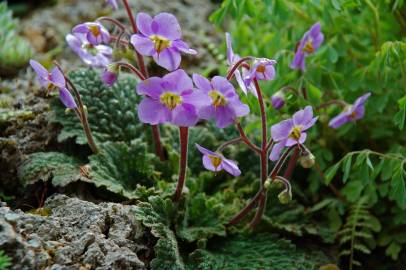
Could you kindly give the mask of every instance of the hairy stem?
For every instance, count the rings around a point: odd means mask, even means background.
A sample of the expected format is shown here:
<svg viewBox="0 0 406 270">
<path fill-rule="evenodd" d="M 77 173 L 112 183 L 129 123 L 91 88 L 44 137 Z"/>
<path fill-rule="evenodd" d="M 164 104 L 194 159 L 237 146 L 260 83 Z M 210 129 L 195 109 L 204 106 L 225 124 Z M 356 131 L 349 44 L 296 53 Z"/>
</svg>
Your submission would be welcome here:
<svg viewBox="0 0 406 270">
<path fill-rule="evenodd" d="M 138 30 L 135 19 L 132 12 L 127 0 L 123 0 L 123 3 L 130 21 L 134 33 L 135 35 L 138 31 Z M 135 50 L 137 61 L 138 66 L 144 76 L 144 77 L 148 77 L 148 73 L 146 69 L 143 57 Z"/>
<path fill-rule="evenodd" d="M 161 161 L 165 161 L 166 159 L 164 153 L 162 143 L 161 145 L 159 126 L 157 125 L 151 125 L 152 133 L 155 146 L 155 150 L 157 155 Z"/>
<path fill-rule="evenodd" d="M 241 138 L 246 145 L 250 147 L 253 151 L 259 154 L 261 153 L 261 149 L 257 146 L 252 143 L 248 138 L 245 133 L 240 123 L 236 123 L 237 128 L 240 134 Z"/>
<path fill-rule="evenodd" d="M 84 105 L 79 92 L 75 86 L 67 76 L 66 76 L 61 67 L 57 61 L 52 62 L 57 66 L 62 73 L 65 79 L 65 80 L 74 94 L 78 103 L 78 109 L 77 114 L 81 123 L 89 145 L 93 153 L 98 153 L 98 148 L 94 140 L 88 121 L 87 114 L 84 108 Z"/>
<path fill-rule="evenodd" d="M 238 138 L 235 138 L 225 142 L 218 147 L 216 151 L 216 152 L 220 152 L 226 147 L 229 145 L 241 142 L 242 140 L 242 138 L 240 137 L 236 137 Z"/>
<path fill-rule="evenodd" d="M 129 63 L 125 62 L 117 62 L 116 64 L 121 67 L 124 67 L 128 69 L 137 76 L 140 80 L 144 80 L 146 79 L 143 74 L 142 74 L 140 70 L 139 70 L 135 67 Z"/>
<path fill-rule="evenodd" d="M 184 185 L 185 180 L 187 163 L 188 141 L 188 127 L 179 127 L 180 137 L 179 135 L 180 141 L 180 151 L 181 153 L 179 165 L 179 176 L 175 192 L 174 199 L 172 199 L 176 202 L 178 202 L 181 197 L 182 192 Z"/>
<path fill-rule="evenodd" d="M 267 178 L 268 174 L 268 152 L 267 147 L 268 143 L 267 132 L 267 121 L 264 101 L 262 96 L 262 92 L 257 79 L 253 79 L 258 98 L 259 107 L 260 107 L 261 120 L 262 136 L 262 140 L 260 158 L 261 178 L 260 185 L 261 190 Z M 267 196 L 265 193 L 264 196 L 261 196 L 256 213 L 253 219 L 250 223 L 250 226 L 253 227 L 260 221 L 265 210 Z"/>
<path fill-rule="evenodd" d="M 239 61 L 234 64 L 227 74 L 227 80 L 231 80 L 232 76 L 233 76 L 235 71 L 242 65 L 245 64 L 243 63 L 252 59 L 253 58 L 249 56 L 247 57 L 241 58 Z"/>
<path fill-rule="evenodd" d="M 295 150 L 291 156 L 286 170 L 284 174 L 284 178 L 289 179 L 291 175 L 296 164 L 297 160 L 299 156 L 299 147 L 295 147 Z"/>
</svg>

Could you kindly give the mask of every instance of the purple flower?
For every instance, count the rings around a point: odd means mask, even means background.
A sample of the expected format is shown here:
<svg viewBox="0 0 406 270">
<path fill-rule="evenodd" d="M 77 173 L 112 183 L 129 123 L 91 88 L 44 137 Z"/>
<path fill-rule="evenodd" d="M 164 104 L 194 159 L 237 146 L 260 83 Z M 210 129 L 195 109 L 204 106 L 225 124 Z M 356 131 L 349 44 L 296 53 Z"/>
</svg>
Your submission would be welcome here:
<svg viewBox="0 0 406 270">
<path fill-rule="evenodd" d="M 218 153 L 214 152 L 211 151 L 197 144 L 195 145 L 198 149 L 203 155 L 203 164 L 206 169 L 212 171 L 217 172 L 223 170 L 223 169 L 229 173 L 234 176 L 239 176 L 241 173 L 235 161 L 234 161 L 227 159 L 222 155 Z"/>
<path fill-rule="evenodd" d="M 160 13 L 153 18 L 145 13 L 138 13 L 136 21 L 139 31 L 140 32 L 131 36 L 131 42 L 139 54 L 146 56 L 152 56 L 156 63 L 161 66 L 170 71 L 176 70 L 179 67 L 181 59 L 181 52 L 189 54 L 196 54 L 197 52 L 189 47 L 185 42 L 181 40 L 181 28 L 175 16 L 168 13 Z"/>
<path fill-rule="evenodd" d="M 368 98 L 370 97 L 371 93 L 369 93 L 369 92 L 357 98 L 357 99 L 352 106 L 348 106 L 345 110 L 332 119 L 329 123 L 329 126 L 335 129 L 336 129 L 348 122 L 354 121 L 353 122 L 364 117 L 365 111 L 364 105 Z"/>
<path fill-rule="evenodd" d="M 193 76 L 193 80 L 197 88 L 199 89 L 209 97 L 208 102 L 202 106 L 199 112 L 199 117 L 207 120 L 215 118 L 217 127 L 223 128 L 233 123 L 237 117 L 245 116 L 250 112 L 249 107 L 241 102 L 233 86 L 226 78 L 220 76 L 216 76 L 210 81 L 201 75 L 195 74 Z"/>
<path fill-rule="evenodd" d="M 278 110 L 282 108 L 284 106 L 285 102 L 285 95 L 283 91 L 278 91 L 273 95 L 272 95 L 271 99 L 271 103 L 274 109 Z"/>
<path fill-rule="evenodd" d="M 201 106 L 209 101 L 208 97 L 200 91 L 193 89 L 193 83 L 184 70 L 180 69 L 168 74 L 161 78 L 157 77 L 152 77 L 139 83 L 137 87 L 137 93 L 141 95 L 145 95 L 145 97 L 138 106 L 138 114 L 139 118 L 142 122 L 154 125 L 168 122 L 178 126 L 192 126 L 196 124 L 198 120 L 198 111 Z"/>
<path fill-rule="evenodd" d="M 85 36 L 79 34 L 77 35 L 68 34 L 66 37 L 66 40 L 71 49 L 88 65 L 95 67 L 105 67 L 111 62 L 113 50 L 109 47 L 104 45 L 94 45 L 88 42 Z"/>
<path fill-rule="evenodd" d="M 102 74 L 101 78 L 103 82 L 104 83 L 109 86 L 112 86 L 117 80 L 120 69 L 118 65 L 116 63 L 112 63 L 112 64 L 107 65 L 105 69 Z"/>
<path fill-rule="evenodd" d="M 313 111 L 311 106 L 306 106 L 305 109 L 299 111 L 295 113 L 291 119 L 284 120 L 279 123 L 272 126 L 271 129 L 272 138 L 276 143 L 272 149 L 270 156 L 270 160 L 274 161 L 278 159 L 281 151 L 284 147 L 288 147 L 292 146 L 296 144 L 303 144 L 306 139 L 307 135 L 306 130 L 313 126 L 317 120 L 318 117 L 313 117 Z"/>
<path fill-rule="evenodd" d="M 245 76 L 244 81 L 246 85 L 250 85 L 251 84 L 253 79 L 262 80 L 272 80 L 275 76 L 275 70 L 274 66 L 277 62 L 274 60 L 269 59 L 265 58 L 260 58 L 255 60 L 253 65 L 246 77 Z"/>
<path fill-rule="evenodd" d="M 305 33 L 298 46 L 293 60 L 291 64 L 291 69 L 298 69 L 305 70 L 305 58 L 310 54 L 314 53 L 319 47 L 325 38 L 321 32 L 321 28 L 320 23 L 316 22 L 310 29 L 310 30 Z"/>
<path fill-rule="evenodd" d="M 238 69 L 234 72 L 234 75 L 239 86 L 244 93 L 247 94 L 248 92 L 249 91 L 257 97 L 257 93 L 255 89 L 255 86 L 251 82 L 247 87 L 243 79 L 243 77 L 247 76 L 249 71 L 243 68 L 241 73 Z M 241 59 L 241 57 L 233 52 L 231 37 L 229 33 L 226 33 L 227 56 L 227 61 L 228 65 L 230 68 L 235 64 Z"/>
<path fill-rule="evenodd" d="M 108 44 L 110 40 L 110 35 L 106 28 L 102 25 L 100 23 L 92 22 L 85 22 L 87 23 L 80 24 L 76 26 L 72 29 L 72 33 L 76 35 L 80 34 L 84 35 L 89 43 L 93 45 L 98 45 L 103 43 Z"/>
<path fill-rule="evenodd" d="M 113 9 L 117 10 L 118 8 L 118 4 L 116 0 L 106 0 L 106 3 L 112 7 Z"/>
<path fill-rule="evenodd" d="M 66 85 L 65 78 L 63 74 L 58 67 L 54 67 L 50 73 L 41 64 L 34 60 L 30 60 L 30 64 L 31 66 L 37 74 L 41 87 L 45 88 L 49 92 L 57 88 L 59 89 L 59 94 L 61 102 L 68 108 L 76 108 L 77 106 L 70 92 L 66 89 Z"/>
</svg>

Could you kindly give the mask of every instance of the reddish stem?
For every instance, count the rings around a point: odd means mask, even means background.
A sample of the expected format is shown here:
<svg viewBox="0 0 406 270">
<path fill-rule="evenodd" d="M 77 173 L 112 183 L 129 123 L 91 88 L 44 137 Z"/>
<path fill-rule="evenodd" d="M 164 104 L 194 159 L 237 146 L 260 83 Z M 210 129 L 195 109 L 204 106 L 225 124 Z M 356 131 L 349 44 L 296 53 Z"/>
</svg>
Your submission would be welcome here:
<svg viewBox="0 0 406 270">
<path fill-rule="evenodd" d="M 289 179 L 291 175 L 296 164 L 297 160 L 299 156 L 299 147 L 295 147 L 295 150 L 290 158 L 288 165 L 283 177 L 287 179 Z"/>
<path fill-rule="evenodd" d="M 159 126 L 157 125 L 151 125 L 153 138 L 155 143 L 155 150 L 157 155 L 161 161 L 165 161 L 165 156 L 164 154 L 162 145 L 160 139 L 160 135 Z"/>
<path fill-rule="evenodd" d="M 263 196 L 264 190 L 262 187 L 246 206 L 229 221 L 226 225 L 227 226 L 231 226 L 236 224 L 248 214 L 250 210 L 254 207 L 258 200 L 259 199 Z"/>
<path fill-rule="evenodd" d="M 261 121 L 262 135 L 262 139 L 260 159 L 261 169 L 261 178 L 260 187 L 262 188 L 267 178 L 268 174 L 268 170 L 267 166 L 268 162 L 267 137 L 267 123 L 265 107 L 261 89 L 258 82 L 256 78 L 254 78 L 254 85 L 257 93 L 259 106 L 260 106 Z M 267 196 L 266 192 L 260 199 L 257 211 L 253 219 L 250 223 L 250 226 L 253 227 L 260 221 L 265 210 Z"/>
<path fill-rule="evenodd" d="M 259 154 L 261 153 L 261 149 L 255 145 L 249 140 L 244 131 L 240 123 L 236 123 L 237 128 L 240 134 L 241 138 L 246 145 L 248 146 L 254 151 Z"/>
<path fill-rule="evenodd" d="M 178 202 L 181 197 L 182 192 L 184 185 L 186 173 L 187 160 L 188 144 L 188 127 L 179 127 L 180 137 L 179 135 L 180 141 L 180 151 L 181 157 L 180 155 L 179 170 L 179 176 L 175 192 L 174 198 L 173 201 Z"/>
<path fill-rule="evenodd" d="M 284 153 L 279 159 L 273 169 L 269 175 L 270 178 L 273 179 L 276 177 L 283 165 L 287 159 L 287 157 L 290 152 L 295 146 L 291 146 L 293 147 L 288 148 Z"/>
<path fill-rule="evenodd" d="M 146 79 L 143 74 L 142 74 L 140 70 L 139 70 L 135 67 L 129 63 L 123 62 L 119 62 L 115 63 L 119 66 L 120 66 L 124 67 L 128 69 L 137 76 L 140 80 L 144 80 Z"/>
<path fill-rule="evenodd" d="M 241 58 L 239 61 L 234 64 L 228 73 L 226 78 L 228 79 L 226 80 L 231 80 L 231 79 L 234 74 L 234 73 L 243 63 L 252 59 L 253 58 L 249 56 L 247 57 Z"/>
<path fill-rule="evenodd" d="M 123 0 L 123 3 L 128 15 L 131 25 L 133 29 L 134 34 L 139 32 L 138 31 L 138 30 L 135 19 L 133 15 L 130 7 L 127 0 Z M 144 77 L 148 77 L 148 73 L 146 69 L 143 57 L 135 50 L 137 59 L 137 63 L 139 68 L 144 76 Z"/>
</svg>

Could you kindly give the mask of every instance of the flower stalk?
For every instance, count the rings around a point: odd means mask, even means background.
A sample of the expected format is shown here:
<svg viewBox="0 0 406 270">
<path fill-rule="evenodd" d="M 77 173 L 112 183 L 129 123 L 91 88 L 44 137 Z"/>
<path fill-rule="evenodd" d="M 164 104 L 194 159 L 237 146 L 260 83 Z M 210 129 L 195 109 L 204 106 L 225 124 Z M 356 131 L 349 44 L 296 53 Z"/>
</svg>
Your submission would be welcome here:
<svg viewBox="0 0 406 270">
<path fill-rule="evenodd" d="M 175 194 L 173 200 L 174 202 L 178 202 L 180 200 L 184 185 L 186 176 L 187 163 L 188 145 L 188 127 L 179 127 L 180 151 L 179 171 L 179 175 L 177 185 L 175 190 Z"/>
</svg>

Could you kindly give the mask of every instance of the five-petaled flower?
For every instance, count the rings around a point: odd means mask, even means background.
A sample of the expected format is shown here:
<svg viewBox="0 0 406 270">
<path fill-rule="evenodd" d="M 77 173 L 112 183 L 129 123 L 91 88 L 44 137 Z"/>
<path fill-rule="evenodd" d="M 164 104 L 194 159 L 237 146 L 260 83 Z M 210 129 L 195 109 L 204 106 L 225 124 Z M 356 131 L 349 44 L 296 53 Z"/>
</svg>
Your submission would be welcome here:
<svg viewBox="0 0 406 270">
<path fill-rule="evenodd" d="M 248 91 L 255 95 L 257 98 L 257 93 L 253 84 L 253 83 L 246 85 L 243 79 L 243 77 L 247 76 L 249 71 L 247 69 L 243 68 L 242 69 L 241 73 L 240 70 L 236 69 L 234 73 L 234 76 L 238 84 L 242 91 L 247 95 Z M 241 58 L 238 54 L 234 54 L 234 50 L 233 52 L 231 37 L 229 33 L 226 33 L 227 58 L 227 63 L 230 68 L 236 64 Z"/>
<path fill-rule="evenodd" d="M 272 126 L 271 131 L 272 138 L 276 143 L 273 147 L 270 156 L 269 155 L 270 160 L 274 161 L 278 159 L 281 151 L 285 147 L 289 147 L 298 144 L 303 144 L 306 139 L 307 135 L 306 130 L 313 126 L 319 117 L 313 117 L 313 111 L 311 106 L 307 106 L 302 110 L 296 112 L 291 119 L 284 120 L 279 123 Z"/>
<path fill-rule="evenodd" d="M 152 77 L 139 83 L 137 87 L 137 93 L 145 96 L 138 107 L 138 114 L 139 118 L 142 122 L 154 125 L 168 122 L 178 126 L 194 126 L 198 120 L 198 112 L 201 106 L 208 102 L 208 98 L 205 94 L 198 90 L 193 89 L 193 82 L 183 69 L 179 69 L 168 74 L 161 78 L 157 77 Z"/>
<path fill-rule="evenodd" d="M 211 82 L 203 76 L 196 74 L 193 75 L 193 80 L 197 88 L 199 89 L 209 97 L 208 102 L 199 110 L 199 117 L 207 120 L 215 118 L 217 127 L 224 128 L 234 123 L 236 118 L 247 115 L 250 112 L 249 107 L 241 102 L 232 84 L 225 78 L 220 76 L 216 76 L 212 78 Z"/>
<path fill-rule="evenodd" d="M 84 35 L 89 43 L 93 45 L 98 45 L 104 43 L 104 44 L 108 44 L 110 40 L 110 35 L 108 31 L 104 26 L 99 23 L 95 22 L 86 22 L 76 26 L 72 29 L 72 33 L 76 35 L 80 34 Z"/>
<path fill-rule="evenodd" d="M 131 36 L 131 43 L 139 54 L 146 56 L 152 56 L 156 63 L 161 66 L 170 71 L 176 70 L 179 66 L 181 61 L 181 52 L 189 54 L 196 54 L 196 51 L 190 48 L 181 38 L 181 28 L 175 16 L 168 13 L 160 13 L 153 18 L 149 15 L 145 13 L 138 13 L 136 20 L 139 32 Z"/>
<path fill-rule="evenodd" d="M 368 98 L 370 97 L 371 93 L 367 93 L 361 96 L 355 101 L 353 105 L 350 105 L 345 108 L 345 110 L 332 119 L 329 123 L 329 126 L 335 129 L 336 129 L 348 122 L 354 122 L 359 119 L 363 118 L 363 117 L 365 113 L 365 109 L 364 105 Z"/>
<path fill-rule="evenodd" d="M 37 74 L 41 87 L 45 88 L 49 92 L 55 89 L 59 88 L 59 94 L 61 102 L 68 108 L 72 109 L 77 107 L 77 106 L 70 92 L 66 87 L 65 77 L 61 71 L 56 67 L 53 68 L 51 72 L 50 72 L 39 63 L 34 60 L 30 60 L 30 64 L 31 66 Z"/>
<path fill-rule="evenodd" d="M 203 164 L 206 169 L 211 171 L 218 172 L 224 169 L 226 171 L 232 175 L 235 176 L 239 176 L 241 173 L 235 161 L 227 159 L 221 154 L 216 152 L 211 151 L 203 147 L 198 144 L 195 145 L 198 149 L 203 155 Z"/>
<path fill-rule="evenodd" d="M 298 46 L 293 60 L 290 67 L 293 69 L 298 69 L 305 70 L 305 58 L 310 54 L 314 53 L 320 46 L 324 39 L 323 33 L 321 33 L 321 25 L 317 21 L 310 29 L 310 30 L 305 33 Z"/>
<path fill-rule="evenodd" d="M 277 62 L 274 60 L 269 59 L 265 58 L 259 58 L 254 60 L 254 62 L 248 74 L 244 77 L 244 81 L 246 85 L 250 85 L 254 79 L 261 80 L 272 80 L 275 76 L 275 70 L 274 66 Z"/>
<path fill-rule="evenodd" d="M 88 65 L 95 67 L 104 67 L 108 65 L 111 61 L 113 52 L 112 48 L 105 45 L 94 45 L 88 42 L 87 38 L 81 34 L 73 35 L 69 34 L 66 36 L 66 40 L 71 49 Z"/>
</svg>

